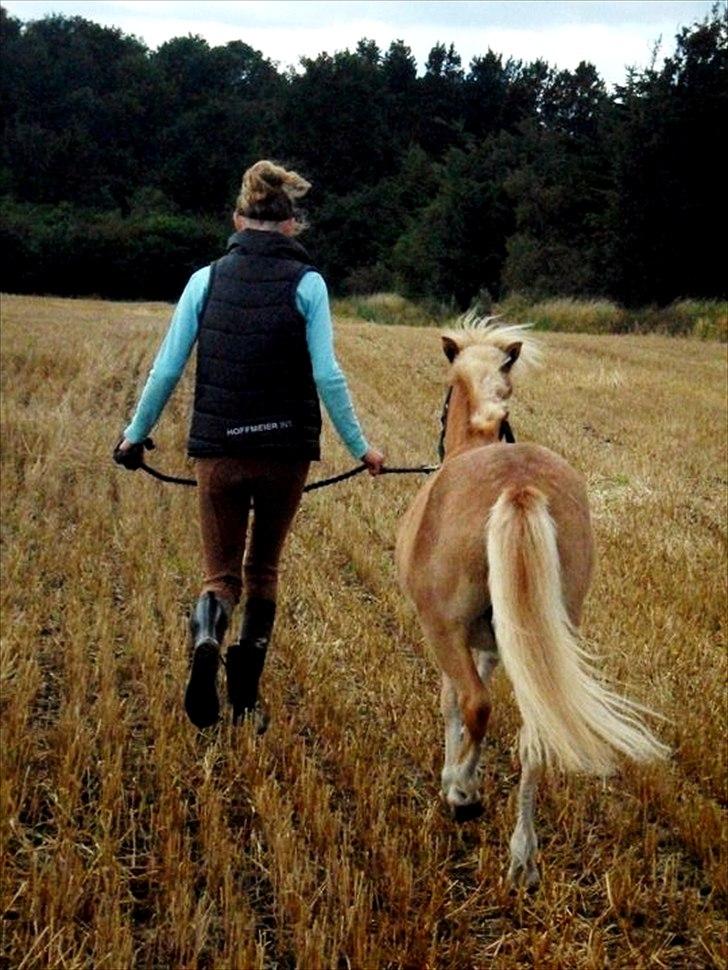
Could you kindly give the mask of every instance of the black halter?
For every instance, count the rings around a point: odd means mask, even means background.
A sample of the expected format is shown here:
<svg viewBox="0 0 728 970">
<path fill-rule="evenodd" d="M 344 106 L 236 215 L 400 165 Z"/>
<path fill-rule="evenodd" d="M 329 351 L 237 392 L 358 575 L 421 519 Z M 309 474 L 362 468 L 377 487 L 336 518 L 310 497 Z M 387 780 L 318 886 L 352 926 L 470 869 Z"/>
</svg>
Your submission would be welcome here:
<svg viewBox="0 0 728 970">
<path fill-rule="evenodd" d="M 438 444 L 438 453 L 440 462 L 444 462 L 445 452 L 444 444 L 447 426 L 447 421 L 453 386 L 451 385 L 448 389 L 445 399 L 441 416 L 441 431 Z M 507 418 L 503 418 L 500 425 L 498 439 L 507 443 L 515 443 L 515 438 L 512 430 Z"/>
</svg>

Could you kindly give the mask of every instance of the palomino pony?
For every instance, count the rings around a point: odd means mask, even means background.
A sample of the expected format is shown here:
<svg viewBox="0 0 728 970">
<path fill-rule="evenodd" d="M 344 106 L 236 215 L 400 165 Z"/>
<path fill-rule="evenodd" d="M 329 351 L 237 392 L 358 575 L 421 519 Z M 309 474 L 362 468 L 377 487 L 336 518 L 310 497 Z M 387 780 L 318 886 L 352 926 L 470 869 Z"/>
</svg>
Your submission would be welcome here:
<svg viewBox="0 0 728 970">
<path fill-rule="evenodd" d="M 417 494 L 400 527 L 396 554 L 400 583 L 416 607 L 422 627 L 442 671 L 441 708 L 445 723 L 445 762 L 442 774 L 442 794 L 457 819 L 480 813 L 480 755 L 490 711 L 489 680 L 500 658 L 511 682 L 522 719 L 519 741 L 521 768 L 517 821 L 510 843 L 510 881 L 532 887 L 539 881 L 533 813 L 535 790 L 543 766 L 603 775 L 611 771 L 615 751 L 639 761 L 666 756 L 668 749 L 652 736 L 638 716 L 644 708 L 615 694 L 601 682 L 576 633 L 592 572 L 593 542 L 583 478 L 560 456 L 538 444 L 499 444 L 501 425 L 507 419 L 513 367 L 521 368 L 538 354 L 526 327 L 500 325 L 485 321 L 447 332 L 442 338 L 451 371 L 442 467 Z"/>
</svg>

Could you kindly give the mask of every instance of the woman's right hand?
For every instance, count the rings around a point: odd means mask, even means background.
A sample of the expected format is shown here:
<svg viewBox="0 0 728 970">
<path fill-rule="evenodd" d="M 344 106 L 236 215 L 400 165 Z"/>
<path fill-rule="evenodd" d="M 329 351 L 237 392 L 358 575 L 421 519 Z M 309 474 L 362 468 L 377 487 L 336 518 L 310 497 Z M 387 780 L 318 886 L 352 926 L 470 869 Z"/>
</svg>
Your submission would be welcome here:
<svg viewBox="0 0 728 970">
<path fill-rule="evenodd" d="M 384 454 L 375 448 L 369 448 L 362 458 L 362 463 L 366 465 L 369 470 L 370 475 L 375 476 L 381 473 L 384 463 L 385 458 Z"/>
<path fill-rule="evenodd" d="M 144 463 L 144 450 L 151 450 L 155 447 L 152 439 L 148 437 L 142 442 L 134 443 L 122 436 L 113 451 L 113 459 L 116 463 L 121 465 L 130 470 L 136 470 Z"/>
</svg>

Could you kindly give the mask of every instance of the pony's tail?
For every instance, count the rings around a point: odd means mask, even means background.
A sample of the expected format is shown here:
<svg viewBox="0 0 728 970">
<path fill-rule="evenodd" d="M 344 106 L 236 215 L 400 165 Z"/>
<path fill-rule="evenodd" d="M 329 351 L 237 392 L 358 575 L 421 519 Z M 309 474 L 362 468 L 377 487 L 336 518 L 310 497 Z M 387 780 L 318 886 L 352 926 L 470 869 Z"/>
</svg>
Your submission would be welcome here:
<svg viewBox="0 0 728 970">
<path fill-rule="evenodd" d="M 615 751 L 622 752 L 638 762 L 667 756 L 669 750 L 650 733 L 638 715 L 646 709 L 613 693 L 601 681 L 567 614 L 563 600 L 555 524 L 548 510 L 546 495 L 532 486 L 506 488 L 493 506 L 487 526 L 487 547 L 490 593 L 499 655 L 513 687 L 523 722 L 522 749 L 532 763 L 560 766 L 564 769 L 605 775 L 612 771 Z"/>
</svg>

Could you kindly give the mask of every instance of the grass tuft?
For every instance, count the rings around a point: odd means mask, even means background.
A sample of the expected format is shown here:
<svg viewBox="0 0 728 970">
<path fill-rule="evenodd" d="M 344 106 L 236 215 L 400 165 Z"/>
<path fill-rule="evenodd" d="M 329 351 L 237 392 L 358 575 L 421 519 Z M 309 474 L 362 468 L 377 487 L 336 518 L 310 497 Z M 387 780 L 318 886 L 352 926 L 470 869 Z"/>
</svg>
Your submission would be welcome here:
<svg viewBox="0 0 728 970">
<path fill-rule="evenodd" d="M 537 330 L 594 334 L 625 333 L 654 333 L 675 336 L 690 336 L 705 340 L 728 341 L 728 302 L 716 300 L 681 300 L 664 307 L 650 307 L 628 310 L 607 299 L 580 300 L 573 298 L 550 299 L 533 302 L 515 293 L 502 301 L 496 309 L 507 318 L 520 323 L 531 322 Z"/>
<path fill-rule="evenodd" d="M 436 326 L 440 321 L 423 306 L 396 293 L 381 292 L 365 296 L 354 296 L 334 302 L 334 311 L 337 315 L 348 318 L 356 318 L 374 323 L 399 326 Z"/>
</svg>

